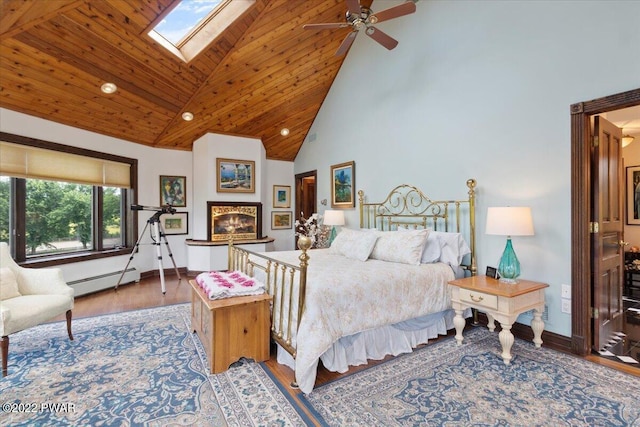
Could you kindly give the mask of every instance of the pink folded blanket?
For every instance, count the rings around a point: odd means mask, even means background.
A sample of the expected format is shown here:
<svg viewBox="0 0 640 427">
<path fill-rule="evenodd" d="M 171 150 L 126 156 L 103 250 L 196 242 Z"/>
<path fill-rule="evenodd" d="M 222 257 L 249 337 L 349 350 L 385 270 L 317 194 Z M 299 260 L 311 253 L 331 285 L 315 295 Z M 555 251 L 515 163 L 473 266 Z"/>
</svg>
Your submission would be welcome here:
<svg viewBox="0 0 640 427">
<path fill-rule="evenodd" d="M 236 296 L 257 295 L 265 293 L 264 284 L 249 276 L 239 271 L 222 272 L 216 271 L 211 271 L 198 274 L 195 279 L 198 284 L 204 291 L 210 299 L 214 300 Z"/>
</svg>

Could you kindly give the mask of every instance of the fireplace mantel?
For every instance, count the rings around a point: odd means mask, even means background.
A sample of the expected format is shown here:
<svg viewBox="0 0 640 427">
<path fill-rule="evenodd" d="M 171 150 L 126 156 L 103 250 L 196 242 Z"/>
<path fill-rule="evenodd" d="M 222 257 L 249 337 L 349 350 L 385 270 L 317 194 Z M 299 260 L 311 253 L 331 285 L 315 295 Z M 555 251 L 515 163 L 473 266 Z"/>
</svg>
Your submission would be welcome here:
<svg viewBox="0 0 640 427">
<path fill-rule="evenodd" d="M 186 239 L 185 241 L 187 246 L 226 246 L 228 243 L 228 241 L 210 241 L 206 240 Z M 269 243 L 274 242 L 275 239 L 271 237 L 264 237 L 266 238 L 247 240 L 234 240 L 234 245 L 259 244 Z"/>
</svg>

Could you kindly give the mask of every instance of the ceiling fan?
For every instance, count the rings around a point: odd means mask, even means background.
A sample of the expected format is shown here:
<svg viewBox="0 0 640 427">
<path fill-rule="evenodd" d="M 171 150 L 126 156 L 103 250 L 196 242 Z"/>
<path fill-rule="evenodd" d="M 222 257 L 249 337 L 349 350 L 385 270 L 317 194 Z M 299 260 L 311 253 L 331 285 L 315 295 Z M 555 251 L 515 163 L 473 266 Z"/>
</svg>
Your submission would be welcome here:
<svg viewBox="0 0 640 427">
<path fill-rule="evenodd" d="M 367 7 L 360 5 L 359 0 L 346 0 L 347 8 L 345 23 L 329 23 L 307 24 L 302 27 L 305 29 L 324 29 L 343 28 L 351 26 L 353 30 L 343 41 L 334 55 L 339 56 L 345 54 L 355 39 L 359 31 L 363 29 L 368 36 L 386 48 L 390 50 L 397 46 L 398 41 L 394 39 L 374 26 L 374 24 L 410 14 L 416 12 L 416 4 L 412 1 L 407 1 L 404 3 L 375 13 Z"/>
</svg>

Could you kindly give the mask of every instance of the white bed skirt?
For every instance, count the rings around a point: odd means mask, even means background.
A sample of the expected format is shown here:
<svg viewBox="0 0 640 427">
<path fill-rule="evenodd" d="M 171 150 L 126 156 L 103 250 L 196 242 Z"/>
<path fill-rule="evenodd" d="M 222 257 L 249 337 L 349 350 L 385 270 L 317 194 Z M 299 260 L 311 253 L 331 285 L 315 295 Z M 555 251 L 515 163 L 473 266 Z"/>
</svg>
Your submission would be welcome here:
<svg viewBox="0 0 640 427">
<path fill-rule="evenodd" d="M 455 315 L 454 310 L 450 309 L 442 312 L 429 315 L 393 325 L 388 325 L 372 330 L 366 331 L 342 338 L 333 344 L 320 358 L 325 368 L 330 371 L 342 373 L 346 372 L 350 366 L 356 366 L 366 364 L 370 360 L 380 360 L 389 355 L 396 356 L 400 354 L 412 352 L 414 348 L 421 344 L 426 344 L 430 339 L 434 339 L 441 335 L 446 335 L 448 330 L 454 328 L 453 319 Z M 278 345 L 277 352 L 277 362 L 295 370 L 295 360 L 287 351 Z M 465 318 L 471 317 L 471 310 L 467 309 L 464 313 Z"/>
</svg>

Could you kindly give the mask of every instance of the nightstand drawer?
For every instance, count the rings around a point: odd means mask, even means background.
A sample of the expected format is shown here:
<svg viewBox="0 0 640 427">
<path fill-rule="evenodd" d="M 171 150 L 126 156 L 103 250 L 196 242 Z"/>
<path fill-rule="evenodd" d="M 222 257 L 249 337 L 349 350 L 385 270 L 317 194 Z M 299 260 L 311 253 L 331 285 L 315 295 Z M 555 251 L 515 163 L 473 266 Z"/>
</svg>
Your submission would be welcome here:
<svg viewBox="0 0 640 427">
<path fill-rule="evenodd" d="M 492 309 L 498 309 L 498 296 L 481 292 L 469 290 L 464 288 L 461 288 L 459 293 L 460 301 L 470 303 L 476 306 L 480 307 L 484 307 Z"/>
</svg>

